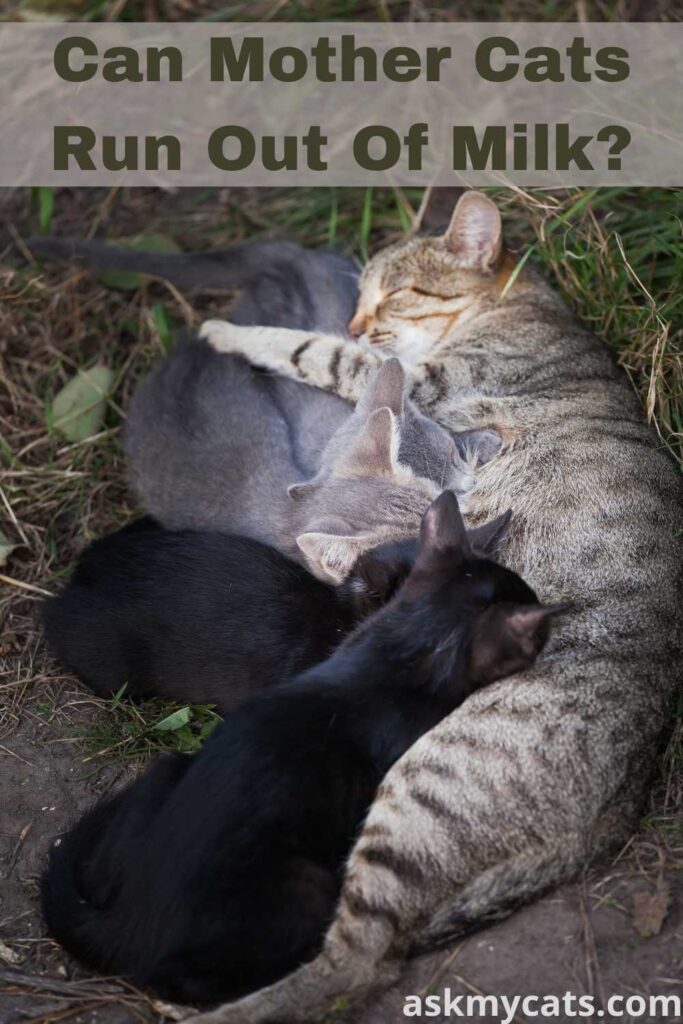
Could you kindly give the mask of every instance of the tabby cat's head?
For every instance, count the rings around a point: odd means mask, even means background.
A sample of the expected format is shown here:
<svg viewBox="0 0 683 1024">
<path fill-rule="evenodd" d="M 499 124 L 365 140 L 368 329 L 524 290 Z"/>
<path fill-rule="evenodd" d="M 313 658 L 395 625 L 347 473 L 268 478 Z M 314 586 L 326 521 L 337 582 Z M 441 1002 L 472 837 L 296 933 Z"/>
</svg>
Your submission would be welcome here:
<svg viewBox="0 0 683 1024">
<path fill-rule="evenodd" d="M 351 334 L 369 346 L 384 349 L 409 362 L 417 362 L 419 358 L 437 351 L 441 341 L 451 337 L 457 328 L 496 304 L 515 264 L 503 251 L 501 217 L 495 205 L 482 193 L 466 192 L 459 200 L 445 234 L 437 237 L 414 237 L 398 243 L 378 253 L 366 266 L 360 281 L 361 292 L 357 311 L 349 326 Z"/>
</svg>

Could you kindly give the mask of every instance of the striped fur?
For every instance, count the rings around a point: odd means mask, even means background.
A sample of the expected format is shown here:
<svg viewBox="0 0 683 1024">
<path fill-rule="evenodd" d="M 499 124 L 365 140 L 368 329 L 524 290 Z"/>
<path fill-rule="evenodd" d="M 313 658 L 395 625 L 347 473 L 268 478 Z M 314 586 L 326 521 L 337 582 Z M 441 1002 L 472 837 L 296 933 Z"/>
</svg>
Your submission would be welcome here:
<svg viewBox="0 0 683 1024">
<path fill-rule="evenodd" d="M 214 322 L 204 332 L 216 348 L 246 354 L 254 362 L 355 399 L 379 358 L 398 353 L 414 377 L 413 396 L 421 408 L 450 429 L 493 427 L 507 440 L 501 453 L 482 468 L 466 507 L 473 524 L 511 507 L 516 512 L 502 559 L 551 600 L 568 599 L 574 604 L 533 670 L 478 693 L 411 748 L 387 776 L 351 856 L 339 908 L 319 957 L 276 985 L 200 1018 L 204 1024 L 310 1020 L 342 995 L 358 997 L 397 978 L 406 954 L 436 948 L 501 916 L 575 874 L 590 860 L 626 838 L 636 820 L 681 681 L 681 615 L 683 547 L 682 487 L 674 466 L 661 450 L 624 373 L 614 365 L 606 347 L 573 318 L 555 292 L 528 265 L 509 287 L 511 262 L 501 247 L 499 214 L 485 197 L 471 192 L 461 199 L 445 237 L 409 240 L 379 254 L 364 271 L 354 329 L 365 334 L 361 348 L 325 335 L 311 339 L 294 368 L 290 358 L 302 339 L 294 332 L 247 331 Z"/>
</svg>

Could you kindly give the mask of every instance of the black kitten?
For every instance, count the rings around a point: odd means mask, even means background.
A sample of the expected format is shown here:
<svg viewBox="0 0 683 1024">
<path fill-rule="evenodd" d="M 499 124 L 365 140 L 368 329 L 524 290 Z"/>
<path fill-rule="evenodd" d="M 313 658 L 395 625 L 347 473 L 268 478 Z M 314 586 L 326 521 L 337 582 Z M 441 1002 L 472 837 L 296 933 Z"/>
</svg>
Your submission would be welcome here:
<svg viewBox="0 0 683 1024">
<path fill-rule="evenodd" d="M 326 658 L 362 616 L 385 601 L 408 570 L 415 549 L 411 542 L 388 544 L 360 558 L 349 580 L 337 589 L 316 579 L 306 569 L 265 544 L 246 538 L 211 532 L 165 530 L 149 516 L 91 544 L 81 555 L 71 579 L 63 591 L 43 605 L 43 622 L 49 646 L 97 695 L 110 696 L 126 684 L 126 696 L 145 699 L 156 696 L 216 706 L 221 713 L 233 709 L 252 692 L 288 678 Z"/>
<path fill-rule="evenodd" d="M 531 664 L 546 640 L 549 614 L 518 575 L 478 555 L 470 545 L 455 497 L 446 491 L 425 512 L 415 566 L 389 603 L 362 623 L 328 660 L 283 686 L 256 696 L 224 720 L 197 756 L 173 755 L 156 763 L 141 780 L 89 813 L 53 850 L 43 882 L 43 908 L 50 932 L 73 954 L 102 971 L 126 974 L 170 999 L 194 1003 L 229 1000 L 276 980 L 317 952 L 338 898 L 344 859 L 384 774 L 406 749 L 476 689 Z"/>
<path fill-rule="evenodd" d="M 145 699 L 156 696 L 203 704 L 215 704 L 220 713 L 233 709 L 253 691 L 287 679 L 326 658 L 359 620 L 385 602 L 407 573 L 415 554 L 415 541 L 391 542 L 360 556 L 348 580 L 337 588 L 323 582 L 274 549 L 252 539 L 211 532 L 167 531 L 148 516 L 90 545 L 81 555 L 69 583 L 58 596 L 44 603 L 42 615 L 47 639 L 54 652 L 96 693 L 106 698 L 126 684 L 126 696 Z M 471 540 L 483 551 L 493 553 L 508 517 L 504 517 L 470 533 Z"/>
</svg>

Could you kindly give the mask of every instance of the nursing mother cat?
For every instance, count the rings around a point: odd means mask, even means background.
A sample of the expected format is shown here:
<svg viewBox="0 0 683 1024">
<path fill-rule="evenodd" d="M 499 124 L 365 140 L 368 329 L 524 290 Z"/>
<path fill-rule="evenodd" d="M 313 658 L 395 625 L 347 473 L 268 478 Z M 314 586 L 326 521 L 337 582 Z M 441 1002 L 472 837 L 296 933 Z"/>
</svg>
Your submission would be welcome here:
<svg viewBox="0 0 683 1024">
<path fill-rule="evenodd" d="M 320 956 L 277 984 L 201 1018 L 206 1023 L 311 1020 L 340 996 L 360 996 L 395 979 L 406 954 L 437 948 L 506 913 L 575 874 L 591 859 L 627 838 L 641 807 L 681 679 L 682 488 L 674 465 L 659 448 L 624 372 L 615 366 L 606 347 L 572 316 L 557 293 L 528 264 L 513 278 L 514 259 L 504 250 L 499 212 L 482 193 L 463 194 L 443 237 L 409 238 L 376 255 L 362 273 L 360 302 L 351 326 L 361 345 L 330 336 L 208 322 L 202 333 L 218 351 L 244 354 L 254 363 L 356 400 L 380 359 L 397 354 L 413 377 L 412 396 L 421 408 L 451 430 L 492 427 L 506 439 L 502 453 L 482 467 L 465 506 L 472 522 L 484 521 L 511 507 L 516 511 L 502 559 L 551 600 L 570 600 L 573 605 L 535 667 L 476 694 L 410 749 L 387 775 L 349 860 L 343 893 Z"/>
</svg>

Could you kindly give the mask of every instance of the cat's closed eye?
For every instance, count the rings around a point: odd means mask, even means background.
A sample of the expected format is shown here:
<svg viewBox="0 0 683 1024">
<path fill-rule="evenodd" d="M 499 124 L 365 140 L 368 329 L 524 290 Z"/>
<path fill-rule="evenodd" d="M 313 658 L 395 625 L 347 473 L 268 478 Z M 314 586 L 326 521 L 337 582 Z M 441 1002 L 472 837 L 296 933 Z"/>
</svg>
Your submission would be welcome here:
<svg viewBox="0 0 683 1024">
<path fill-rule="evenodd" d="M 421 287 L 414 285 L 409 290 L 418 296 L 436 299 L 440 301 L 446 301 L 464 297 L 461 293 L 453 292 L 443 293 Z"/>
<path fill-rule="evenodd" d="M 414 290 L 410 287 L 405 286 L 392 291 L 385 295 L 381 300 L 377 308 L 377 313 L 387 308 L 402 306 L 414 300 Z"/>
<path fill-rule="evenodd" d="M 414 285 L 407 285 L 388 292 L 381 300 L 376 310 L 376 315 L 393 310 L 399 312 L 408 311 L 414 307 L 418 310 L 424 307 L 424 299 L 431 299 L 438 303 L 452 302 L 464 297 L 462 293 L 454 292 L 444 293 Z"/>
</svg>

